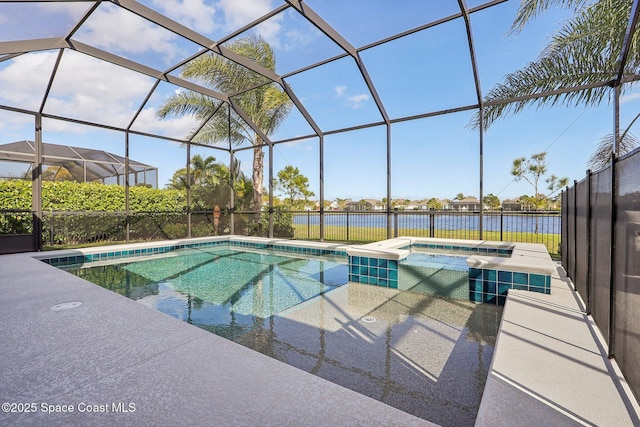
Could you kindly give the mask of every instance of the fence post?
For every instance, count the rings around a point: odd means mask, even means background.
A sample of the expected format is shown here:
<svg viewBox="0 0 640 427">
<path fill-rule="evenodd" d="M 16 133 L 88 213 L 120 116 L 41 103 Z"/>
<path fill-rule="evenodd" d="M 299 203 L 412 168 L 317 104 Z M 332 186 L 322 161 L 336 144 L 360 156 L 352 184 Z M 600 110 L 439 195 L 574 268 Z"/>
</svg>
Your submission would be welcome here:
<svg viewBox="0 0 640 427">
<path fill-rule="evenodd" d="M 308 233 L 307 234 L 307 238 L 310 239 L 310 211 L 307 211 L 307 229 Z"/>
<path fill-rule="evenodd" d="M 398 237 L 398 208 L 394 208 L 394 237 Z"/>
<path fill-rule="evenodd" d="M 574 179 L 573 188 L 573 213 L 572 211 L 573 219 L 573 228 L 572 232 L 573 236 L 574 244 L 573 258 L 571 266 L 571 275 L 570 275 L 573 285 L 573 290 L 577 292 L 577 288 L 575 283 L 577 270 L 576 266 L 577 258 L 577 219 L 578 215 L 577 200 L 577 185 L 578 181 Z"/>
<path fill-rule="evenodd" d="M 54 244 L 55 226 L 55 216 L 53 213 L 51 216 L 51 223 L 49 235 L 50 235 L 50 245 L 53 246 Z"/>
<path fill-rule="evenodd" d="M 503 211 L 503 207 L 500 207 L 500 241 L 503 241 L 503 216 L 504 218 Z"/>
<path fill-rule="evenodd" d="M 609 329 L 608 352 L 608 358 L 613 360 L 615 352 L 616 301 L 616 286 L 617 274 L 616 270 L 617 240 L 617 194 L 618 190 L 617 175 L 617 153 L 614 152 L 611 163 L 611 212 L 610 243 L 611 248 L 610 257 L 610 288 L 609 303 L 610 307 L 609 314 Z"/>
<path fill-rule="evenodd" d="M 586 212 L 587 234 L 587 249 L 586 294 L 587 301 L 585 301 L 586 307 L 586 314 L 591 315 L 591 277 L 592 273 L 591 266 L 592 238 L 592 218 L 591 205 L 592 183 L 592 174 L 591 170 L 587 170 L 587 199 Z"/>
<path fill-rule="evenodd" d="M 435 213 L 433 212 L 433 208 L 429 208 L 429 237 L 434 237 L 435 235 L 436 222 L 435 219 Z"/>
<path fill-rule="evenodd" d="M 346 240 L 349 241 L 349 211 L 346 211 Z"/>
</svg>

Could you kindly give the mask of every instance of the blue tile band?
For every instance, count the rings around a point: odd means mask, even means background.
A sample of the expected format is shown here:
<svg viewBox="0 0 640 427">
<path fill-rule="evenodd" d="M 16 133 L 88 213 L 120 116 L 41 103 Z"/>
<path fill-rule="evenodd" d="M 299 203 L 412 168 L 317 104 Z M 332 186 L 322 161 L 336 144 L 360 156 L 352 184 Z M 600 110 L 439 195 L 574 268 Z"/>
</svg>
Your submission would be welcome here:
<svg viewBox="0 0 640 427">
<path fill-rule="evenodd" d="M 547 275 L 531 273 L 506 271 L 490 269 L 469 268 L 469 299 L 472 301 L 503 305 L 505 301 L 508 290 L 512 289 L 523 290 L 546 294 L 551 294 L 551 276 Z"/>
<path fill-rule="evenodd" d="M 373 285 L 397 289 L 399 276 L 398 271 L 398 260 L 392 260 L 359 256 L 349 256 L 349 280 L 353 282 Z"/>
<path fill-rule="evenodd" d="M 220 241 L 192 243 L 188 244 L 170 245 L 161 247 L 145 248 L 116 251 L 109 251 L 101 253 L 59 257 L 44 258 L 40 260 L 55 267 L 60 267 L 94 262 L 153 255 L 172 252 L 177 250 L 218 246 L 237 247 L 242 247 L 255 249 L 272 250 L 280 252 L 322 256 L 331 255 L 344 257 L 348 256 L 346 252 L 327 249 L 312 248 L 292 246 L 236 241 L 219 240 Z"/>
</svg>

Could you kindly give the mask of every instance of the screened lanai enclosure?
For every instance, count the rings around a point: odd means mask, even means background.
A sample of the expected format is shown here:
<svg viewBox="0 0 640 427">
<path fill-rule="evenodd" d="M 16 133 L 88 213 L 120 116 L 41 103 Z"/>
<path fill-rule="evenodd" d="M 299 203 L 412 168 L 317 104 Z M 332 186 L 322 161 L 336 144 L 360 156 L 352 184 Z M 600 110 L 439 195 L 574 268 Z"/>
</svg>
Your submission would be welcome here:
<svg viewBox="0 0 640 427">
<path fill-rule="evenodd" d="M 111 1 L 0 1 L 0 149 L 18 141 L 30 141 L 30 164 L 15 172 L 15 162 L 0 162 L 0 254 L 81 245 L 234 234 L 364 243 L 400 235 L 542 242 L 553 256 L 560 257 L 592 308 L 614 354 L 613 338 L 618 337 L 623 368 L 638 395 L 639 391 L 637 313 L 637 260 L 624 258 L 638 253 L 637 218 L 640 183 L 628 165 L 637 163 L 633 153 L 619 160 L 622 137 L 633 131 L 640 108 L 637 35 L 638 1 L 574 2 L 592 8 L 541 8 L 514 26 L 522 2 L 499 0 L 400 0 L 260 0 L 246 1 L 117 0 Z M 111 181 L 90 179 L 62 180 L 75 169 L 54 162 L 48 152 L 54 147 L 73 147 L 72 152 L 103 152 L 122 162 Z M 545 152 L 543 174 L 536 179 L 522 179 L 512 173 L 513 159 L 530 157 Z M 589 156 L 606 135 L 611 136 L 609 160 L 598 174 L 586 173 Z M 568 42 L 561 37 L 574 13 L 595 26 L 589 37 Z M 540 189 L 564 176 L 581 184 L 560 196 Z M 546 205 L 533 211 L 521 211 L 519 199 L 532 193 Z M 565 48 L 585 55 L 552 65 L 549 59 Z M 491 198 L 517 203 L 515 211 L 488 204 Z M 140 185 L 139 171 L 151 172 L 151 186 Z M 588 231 L 597 231 L 598 240 L 580 243 Z M 621 245 L 636 251 L 619 253 Z"/>
<path fill-rule="evenodd" d="M 73 180 L 79 182 L 100 182 L 104 184 L 112 184 L 125 185 L 125 158 L 105 151 L 53 144 L 42 143 L 42 167 L 43 179 L 52 181 L 61 180 Z M 31 169 L 34 165 L 35 151 L 35 142 L 26 140 L 0 145 L 0 163 L 4 164 L 3 170 L 7 171 L 13 168 L 14 174 L 8 173 L 0 177 L 0 179 L 9 179 L 20 178 L 31 179 Z M 146 185 L 157 188 L 157 168 L 133 160 L 128 158 L 129 182 L 133 185 Z"/>
<path fill-rule="evenodd" d="M 584 175 L 584 160 L 595 144 L 594 135 L 619 132 L 620 118 L 628 124 L 633 113 L 635 75 L 632 37 L 635 26 L 636 2 L 620 2 L 626 16 L 619 20 L 620 40 L 611 40 L 612 59 L 602 72 L 580 84 L 550 85 L 537 92 L 513 97 L 499 91 L 504 76 L 536 59 L 553 32 L 572 12 L 558 9 L 514 36 L 511 26 L 520 3 L 512 1 L 404 1 L 401 8 L 384 2 L 355 1 L 344 7 L 339 1 L 258 1 L 240 5 L 214 1 L 188 9 L 179 2 L 127 1 L 0 2 L 3 27 L 0 54 L 2 145 L 18 140 L 33 141 L 32 186 L 26 189 L 31 204 L 3 202 L 3 233 L 33 232 L 35 246 L 185 237 L 215 234 L 252 234 L 322 240 L 369 241 L 401 234 L 524 241 L 544 235 L 550 252 L 559 253 L 560 218 L 557 212 L 513 215 L 496 207 L 490 213 L 485 196 L 504 198 L 533 192 L 529 184 L 510 175 L 511 159 L 544 151 L 550 164 L 578 178 Z M 103 151 L 123 160 L 125 191 L 108 195 L 116 200 L 108 206 L 76 206 L 48 202 L 47 148 L 59 145 Z M 159 186 L 180 192 L 165 203 L 137 203 L 137 171 L 146 164 L 155 165 Z M 592 103 L 584 96 L 565 106 L 552 105 L 494 122 L 496 109 L 514 113 L 542 99 L 587 89 L 602 93 L 606 102 Z M 349 202 L 369 207 L 367 216 L 344 213 Z M 440 216 L 458 200 L 475 202 Z M 161 219 L 137 229 L 142 217 L 152 215 Z M 67 230 L 67 223 L 83 224 L 84 234 Z M 95 215 L 114 219 L 95 226 Z M 560 206 L 556 193 L 545 208 Z"/>
</svg>

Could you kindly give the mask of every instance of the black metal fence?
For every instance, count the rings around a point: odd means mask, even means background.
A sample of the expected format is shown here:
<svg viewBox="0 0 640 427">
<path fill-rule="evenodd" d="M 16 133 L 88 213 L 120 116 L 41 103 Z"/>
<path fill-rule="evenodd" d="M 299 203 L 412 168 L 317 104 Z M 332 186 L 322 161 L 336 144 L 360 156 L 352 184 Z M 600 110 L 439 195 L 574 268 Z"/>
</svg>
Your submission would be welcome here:
<svg viewBox="0 0 640 427">
<path fill-rule="evenodd" d="M 615 358 L 636 396 L 640 397 L 640 262 L 640 149 L 618 160 L 611 166 L 596 173 L 588 172 L 586 177 L 562 193 L 563 216 L 562 239 L 562 264 L 586 305 L 587 312 L 591 314 L 596 324 L 608 343 L 609 355 Z"/>
<path fill-rule="evenodd" d="M 132 241 L 147 241 L 231 234 L 269 236 L 271 227 L 274 237 L 321 240 L 321 213 L 316 211 L 287 211 L 278 209 L 274 211 L 271 226 L 267 211 L 258 216 L 253 212 L 167 212 L 133 212 L 128 215 L 124 212 L 43 212 L 41 241 L 44 248 L 53 248 L 69 246 Z M 462 239 L 480 239 L 480 212 L 420 211 L 368 212 L 324 211 L 323 216 L 323 240 L 358 243 L 372 242 L 402 235 Z M 559 255 L 561 219 L 560 212 L 496 212 L 484 212 L 482 239 L 487 240 L 540 243 L 545 244 L 552 256 Z M 32 233 L 32 211 L 9 212 L 4 210 L 0 220 L 0 234 Z"/>
<path fill-rule="evenodd" d="M 400 235 L 460 239 L 480 239 L 480 212 L 432 211 L 408 211 L 378 212 L 325 211 L 324 216 L 324 239 L 331 241 L 358 242 L 371 242 L 388 238 L 387 225 L 389 223 L 390 237 L 396 237 Z M 537 243 L 544 244 L 552 256 L 560 256 L 561 216 L 559 211 L 504 212 L 500 211 L 484 211 L 483 216 L 483 227 L 482 239 L 486 240 Z M 293 220 L 295 232 L 294 237 L 298 239 L 318 240 L 320 236 L 320 213 L 316 211 L 293 212 Z"/>
</svg>

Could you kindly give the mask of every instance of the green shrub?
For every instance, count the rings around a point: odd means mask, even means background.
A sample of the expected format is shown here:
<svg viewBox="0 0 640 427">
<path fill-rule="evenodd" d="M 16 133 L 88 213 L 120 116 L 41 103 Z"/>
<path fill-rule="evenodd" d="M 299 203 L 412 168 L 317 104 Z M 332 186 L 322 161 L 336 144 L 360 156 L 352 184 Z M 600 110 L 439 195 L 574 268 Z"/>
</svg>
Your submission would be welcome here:
<svg viewBox="0 0 640 427">
<path fill-rule="evenodd" d="M 294 234 L 293 218 L 291 213 L 286 211 L 280 207 L 275 207 L 273 213 L 273 236 L 281 238 L 292 238 Z M 262 212 L 261 217 L 259 222 L 254 220 L 250 221 L 247 226 L 247 235 L 264 237 L 268 236 L 269 226 L 269 212 Z"/>
</svg>

